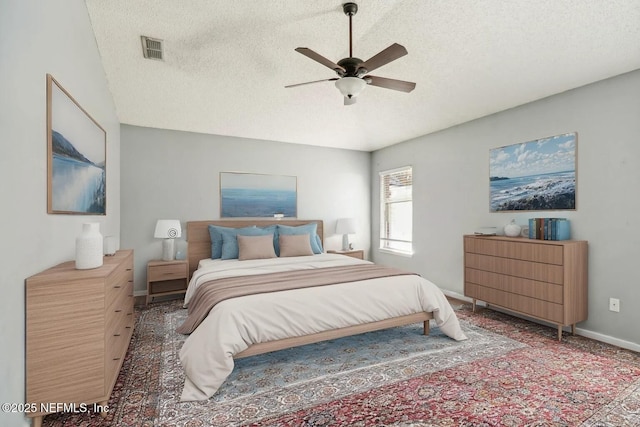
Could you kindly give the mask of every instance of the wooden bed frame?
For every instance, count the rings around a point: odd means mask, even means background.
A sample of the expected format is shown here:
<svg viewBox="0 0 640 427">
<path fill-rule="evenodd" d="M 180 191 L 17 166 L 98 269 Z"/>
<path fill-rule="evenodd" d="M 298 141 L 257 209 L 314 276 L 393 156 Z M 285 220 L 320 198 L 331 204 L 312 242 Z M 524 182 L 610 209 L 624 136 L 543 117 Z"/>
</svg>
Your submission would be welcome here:
<svg viewBox="0 0 640 427">
<path fill-rule="evenodd" d="M 432 313 L 422 312 L 364 324 L 331 330 L 299 337 L 289 338 L 251 345 L 250 347 L 234 356 L 235 359 L 284 349 L 373 331 L 422 322 L 424 335 L 429 335 L 429 320 L 433 318 Z M 208 226 L 213 225 L 234 228 L 240 228 L 255 225 L 261 227 L 270 225 L 281 224 L 291 226 L 297 226 L 316 222 L 318 235 L 323 241 L 323 220 L 259 220 L 223 220 L 187 221 L 187 228 L 189 279 L 197 268 L 200 260 L 211 257 L 211 241 Z"/>
</svg>

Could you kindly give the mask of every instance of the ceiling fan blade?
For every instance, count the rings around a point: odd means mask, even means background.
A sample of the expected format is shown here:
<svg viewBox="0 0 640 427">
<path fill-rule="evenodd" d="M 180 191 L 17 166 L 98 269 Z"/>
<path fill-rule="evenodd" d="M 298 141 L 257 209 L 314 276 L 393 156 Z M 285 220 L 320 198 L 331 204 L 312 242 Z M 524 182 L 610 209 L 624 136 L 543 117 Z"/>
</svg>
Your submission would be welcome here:
<svg viewBox="0 0 640 427">
<path fill-rule="evenodd" d="M 403 56 L 408 54 L 408 53 L 405 47 L 396 43 L 385 49 L 372 57 L 360 65 L 360 68 L 365 68 L 368 73 L 378 68 Z"/>
<path fill-rule="evenodd" d="M 300 47 L 294 50 L 298 52 L 319 63 L 335 71 L 347 72 L 343 67 L 324 57 L 320 55 L 314 51 L 308 48 Z"/>
<path fill-rule="evenodd" d="M 340 79 L 338 78 L 331 78 L 329 79 L 325 79 L 313 81 L 302 83 L 294 84 L 285 86 L 285 88 L 290 88 L 300 86 L 317 83 L 322 82 L 331 81 L 335 81 Z"/>
<path fill-rule="evenodd" d="M 357 98 L 354 96 L 350 98 L 346 96 L 344 96 L 344 105 L 352 105 L 356 103 Z"/>
<path fill-rule="evenodd" d="M 364 77 L 365 81 L 370 85 L 399 91 L 407 92 L 411 92 L 415 87 L 416 83 L 393 79 L 368 75 Z"/>
</svg>

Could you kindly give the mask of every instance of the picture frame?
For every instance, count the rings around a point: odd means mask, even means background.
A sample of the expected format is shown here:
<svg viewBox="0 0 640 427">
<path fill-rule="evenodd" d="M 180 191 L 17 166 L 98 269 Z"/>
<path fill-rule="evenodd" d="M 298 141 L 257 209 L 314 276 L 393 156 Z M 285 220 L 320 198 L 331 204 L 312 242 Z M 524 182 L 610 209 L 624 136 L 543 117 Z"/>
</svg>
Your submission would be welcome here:
<svg viewBox="0 0 640 427">
<path fill-rule="evenodd" d="M 106 215 L 106 132 L 78 103 L 71 95 L 53 76 L 47 74 L 47 212 L 51 214 Z"/>
<path fill-rule="evenodd" d="M 490 170 L 489 177 L 490 199 L 490 212 L 576 210 L 577 152 L 578 132 L 572 132 L 492 149 L 489 156 Z"/>
<path fill-rule="evenodd" d="M 220 172 L 220 218 L 235 218 L 239 217 L 252 218 L 266 217 L 285 218 L 297 218 L 297 177 L 293 176 L 232 172 Z"/>
</svg>

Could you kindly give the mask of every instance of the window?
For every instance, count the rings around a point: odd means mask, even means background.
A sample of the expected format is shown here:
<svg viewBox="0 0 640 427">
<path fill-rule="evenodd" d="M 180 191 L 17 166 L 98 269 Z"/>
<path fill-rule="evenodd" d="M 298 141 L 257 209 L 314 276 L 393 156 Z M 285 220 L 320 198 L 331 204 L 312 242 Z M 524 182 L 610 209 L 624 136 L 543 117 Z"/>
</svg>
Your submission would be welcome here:
<svg viewBox="0 0 640 427">
<path fill-rule="evenodd" d="M 409 255 L 413 254 L 412 245 L 412 166 L 386 171 L 380 173 L 381 202 L 380 223 L 380 250 Z"/>
</svg>

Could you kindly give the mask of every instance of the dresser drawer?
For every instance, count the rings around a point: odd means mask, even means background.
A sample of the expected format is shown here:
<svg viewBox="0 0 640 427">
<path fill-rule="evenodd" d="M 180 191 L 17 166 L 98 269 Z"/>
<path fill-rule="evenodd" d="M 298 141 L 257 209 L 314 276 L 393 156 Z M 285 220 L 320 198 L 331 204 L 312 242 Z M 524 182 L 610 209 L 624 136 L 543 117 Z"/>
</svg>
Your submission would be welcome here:
<svg viewBox="0 0 640 427">
<path fill-rule="evenodd" d="M 187 264 L 182 262 L 183 263 L 170 263 L 166 264 L 149 266 L 147 272 L 148 276 L 147 281 L 161 281 L 179 279 L 186 279 L 188 276 L 188 268 Z"/>
<path fill-rule="evenodd" d="M 487 271 L 465 268 L 465 282 L 474 284 L 489 288 L 493 288 L 518 295 L 522 295 L 534 298 L 559 304 L 563 304 L 563 286 L 561 285 L 495 273 Z"/>
<path fill-rule="evenodd" d="M 465 252 L 491 256 L 543 263 L 559 265 L 563 265 L 563 246 L 551 244 L 532 244 L 528 241 L 518 242 L 507 242 L 499 240 L 494 240 L 486 238 L 470 237 L 465 237 Z"/>
<path fill-rule="evenodd" d="M 108 307 L 114 303 L 114 301 L 124 293 L 132 295 L 133 289 L 133 270 L 123 266 L 117 269 L 113 276 L 109 278 L 105 289 L 106 305 Z"/>
<path fill-rule="evenodd" d="M 505 308 L 542 319 L 561 324 L 565 324 L 564 320 L 563 305 L 511 293 L 497 289 L 484 287 L 470 283 L 465 283 L 465 291 L 468 296 Z"/>
<path fill-rule="evenodd" d="M 106 321 L 105 328 L 105 335 L 108 336 L 113 333 L 120 332 L 124 325 L 131 326 L 132 324 L 131 320 L 133 317 L 133 308 L 131 304 L 129 304 L 127 300 L 123 300 L 118 304 L 114 304 L 108 308 L 105 314 Z"/>
<path fill-rule="evenodd" d="M 465 268 L 469 268 L 528 279 L 563 285 L 564 275 L 564 268 L 560 265 L 546 264 L 507 258 L 497 257 L 472 253 L 467 253 L 465 256 Z"/>
</svg>

